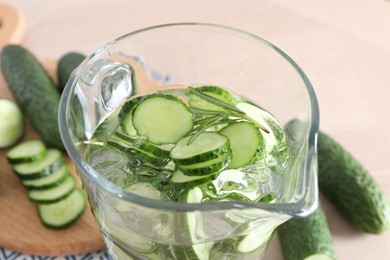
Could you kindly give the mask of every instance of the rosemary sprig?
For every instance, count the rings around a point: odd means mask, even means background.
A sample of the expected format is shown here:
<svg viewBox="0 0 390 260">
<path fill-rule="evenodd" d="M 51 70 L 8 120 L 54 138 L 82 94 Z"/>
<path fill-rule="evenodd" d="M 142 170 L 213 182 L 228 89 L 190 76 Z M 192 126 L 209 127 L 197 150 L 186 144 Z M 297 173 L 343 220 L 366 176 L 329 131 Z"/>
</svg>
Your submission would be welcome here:
<svg viewBox="0 0 390 260">
<path fill-rule="evenodd" d="M 207 129 L 211 127 L 212 126 L 220 124 L 220 121 L 226 117 L 223 116 L 219 116 L 221 117 L 214 117 L 210 120 L 203 123 L 198 126 L 197 130 L 193 136 L 188 140 L 187 145 L 189 145 L 202 133 Z"/>
<path fill-rule="evenodd" d="M 244 119 L 249 121 L 254 124 L 260 129 L 266 133 L 270 133 L 270 131 L 264 126 L 255 120 L 254 120 L 244 112 L 238 108 L 230 104 L 218 99 L 211 96 L 203 93 L 192 87 L 188 87 L 189 92 L 210 103 L 225 109 L 226 110 L 208 110 L 190 107 L 191 112 L 197 115 L 203 115 L 231 117 L 235 117 Z"/>
<path fill-rule="evenodd" d="M 233 113 L 230 111 L 231 112 L 227 111 L 209 110 L 202 109 L 191 107 L 189 107 L 190 110 L 193 114 L 198 115 L 218 115 L 216 116 L 223 115 L 230 115 Z"/>
</svg>

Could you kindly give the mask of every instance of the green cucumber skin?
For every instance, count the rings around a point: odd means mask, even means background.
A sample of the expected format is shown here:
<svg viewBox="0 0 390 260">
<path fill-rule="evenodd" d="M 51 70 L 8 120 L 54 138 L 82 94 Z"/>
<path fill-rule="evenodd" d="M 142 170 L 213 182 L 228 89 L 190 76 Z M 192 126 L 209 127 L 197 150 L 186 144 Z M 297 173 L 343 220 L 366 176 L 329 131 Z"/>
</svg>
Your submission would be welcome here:
<svg viewBox="0 0 390 260">
<path fill-rule="evenodd" d="M 20 179 L 25 180 L 31 180 L 40 178 L 46 176 L 50 174 L 54 171 L 60 168 L 65 162 L 64 158 L 61 157 L 52 164 L 49 166 L 45 168 L 40 171 L 26 175 L 18 172 L 13 168 L 13 169 L 15 173 Z"/>
<path fill-rule="evenodd" d="M 331 234 L 329 230 L 327 220 L 322 207 L 320 204 L 316 211 L 310 215 L 304 218 L 292 218 L 277 228 L 282 251 L 285 260 L 302 260 L 312 255 L 319 254 L 326 255 L 332 259 L 336 259 L 332 238 Z"/>
<path fill-rule="evenodd" d="M 86 57 L 86 56 L 80 53 L 75 52 L 71 52 L 62 56 L 59 61 L 57 67 L 57 75 L 59 83 L 59 88 L 60 92 L 62 92 L 66 85 L 72 72 L 83 62 Z"/>
<path fill-rule="evenodd" d="M 2 49 L 1 58 L 1 69 L 5 79 L 17 102 L 23 113 L 29 120 L 36 131 L 38 132 L 45 143 L 52 147 L 64 149 L 60 136 L 58 124 L 58 107 L 60 99 L 60 95 L 55 85 L 43 67 L 29 51 L 18 45 L 8 45 Z"/>
<path fill-rule="evenodd" d="M 390 228 L 390 203 L 379 186 L 368 172 L 354 157 L 332 138 L 325 134 L 320 132 L 318 138 L 318 154 L 319 187 L 321 191 L 347 220 L 356 227 L 366 232 L 377 234 L 382 233 Z"/>
<path fill-rule="evenodd" d="M 204 86 L 200 86 L 196 87 L 196 89 L 206 94 L 209 93 L 213 93 L 218 95 L 224 98 L 224 100 L 233 105 L 235 105 L 237 102 L 237 97 L 231 93 L 227 90 L 219 87 L 217 86 L 210 86 L 206 85 Z"/>
<path fill-rule="evenodd" d="M 62 182 L 64 183 L 69 179 L 72 183 L 71 187 L 67 192 L 56 198 L 52 199 L 35 199 L 32 193 L 41 192 L 46 192 L 44 191 L 55 188 L 57 187 L 54 187 L 46 189 L 35 189 L 29 190 L 28 195 L 30 201 L 36 204 L 49 204 L 57 202 L 62 200 L 68 197 L 76 188 L 76 183 L 72 175 L 69 174 L 65 180 Z"/>
<path fill-rule="evenodd" d="M 190 169 L 183 166 L 177 165 L 178 168 L 182 171 L 184 175 L 191 176 L 205 176 L 209 175 L 213 173 L 219 173 L 225 169 L 228 165 L 230 162 L 232 157 L 229 155 L 222 161 L 203 167 Z"/>
<path fill-rule="evenodd" d="M 29 185 L 24 183 L 24 181 L 22 181 L 22 184 L 29 190 L 42 190 L 52 188 L 57 186 L 64 182 L 70 174 L 69 172 L 63 176 L 54 182 L 53 182 L 49 184 L 44 185 L 37 187 L 39 186 Z"/>
</svg>

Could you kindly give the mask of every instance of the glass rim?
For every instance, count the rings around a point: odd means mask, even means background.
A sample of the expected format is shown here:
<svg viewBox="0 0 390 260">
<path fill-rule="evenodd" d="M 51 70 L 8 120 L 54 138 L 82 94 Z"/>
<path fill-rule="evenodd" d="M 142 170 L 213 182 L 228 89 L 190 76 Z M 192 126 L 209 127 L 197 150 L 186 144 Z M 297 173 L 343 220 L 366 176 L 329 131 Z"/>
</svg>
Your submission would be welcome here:
<svg viewBox="0 0 390 260">
<path fill-rule="evenodd" d="M 300 67 L 290 56 L 273 44 L 261 37 L 243 30 L 228 26 L 210 23 L 188 22 L 183 22 L 179 23 L 169 23 L 156 25 L 147 27 L 130 32 L 108 42 L 98 49 L 84 60 L 80 66 L 74 70 L 62 94 L 59 106 L 58 119 L 61 137 L 65 148 L 73 164 L 97 184 L 112 195 L 130 202 L 143 206 L 151 208 L 181 212 L 194 211 L 209 211 L 252 208 L 294 216 L 306 216 L 316 209 L 318 202 L 318 187 L 314 187 L 315 202 L 303 211 L 301 206 L 305 204 L 304 200 L 308 191 L 308 178 L 304 178 L 306 183 L 305 194 L 299 201 L 292 203 L 262 203 L 235 201 L 222 201 L 202 203 L 188 203 L 168 201 L 155 200 L 147 198 L 128 192 L 104 178 L 93 169 L 79 154 L 74 143 L 71 140 L 67 126 L 66 111 L 70 92 L 73 88 L 75 80 L 84 67 L 95 56 L 106 50 L 116 43 L 124 39 L 140 33 L 156 29 L 169 27 L 192 26 L 217 28 L 235 33 L 240 36 L 248 37 L 259 42 L 275 51 L 286 61 L 292 66 L 302 80 L 306 88 L 310 99 L 311 121 L 310 129 L 308 135 L 308 153 L 305 167 L 307 175 L 310 172 L 311 162 L 317 153 L 317 144 L 316 142 L 319 129 L 319 111 L 317 99 L 314 89 L 306 75 Z M 316 172 L 312 178 L 317 179 Z"/>
</svg>

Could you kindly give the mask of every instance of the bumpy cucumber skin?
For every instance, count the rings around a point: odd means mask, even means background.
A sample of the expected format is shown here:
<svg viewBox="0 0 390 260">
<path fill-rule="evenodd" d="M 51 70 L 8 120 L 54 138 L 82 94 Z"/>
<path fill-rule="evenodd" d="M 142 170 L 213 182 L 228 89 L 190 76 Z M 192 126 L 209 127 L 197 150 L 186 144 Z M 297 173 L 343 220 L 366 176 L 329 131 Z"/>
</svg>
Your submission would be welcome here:
<svg viewBox="0 0 390 260">
<path fill-rule="evenodd" d="M 366 232 L 377 234 L 382 233 L 390 228 L 390 203 L 379 186 L 368 172 L 353 156 L 328 135 L 320 132 L 318 140 L 318 151 L 319 187 L 322 192 L 347 220 L 356 227 Z"/>
<path fill-rule="evenodd" d="M 63 145 L 60 136 L 57 118 L 58 114 L 58 105 L 60 100 L 60 96 L 55 85 L 48 75 L 44 68 L 40 64 L 37 60 L 29 51 L 18 45 L 8 45 L 2 49 L 1 58 L 1 66 L 2 72 L 7 83 L 22 111 L 27 117 L 35 129 L 40 135 L 46 144 L 53 147 L 63 149 Z"/>
<path fill-rule="evenodd" d="M 277 228 L 282 251 L 285 260 L 302 260 L 312 255 L 319 254 L 327 255 L 331 259 L 336 259 L 335 251 L 334 251 L 332 238 L 330 233 L 325 215 L 321 205 L 319 205 L 318 209 L 313 213 L 307 217 L 303 218 L 294 218 L 289 220 Z"/>
<path fill-rule="evenodd" d="M 59 88 L 60 92 L 62 92 L 66 85 L 67 81 L 68 81 L 70 76 L 74 69 L 78 67 L 86 57 L 86 56 L 80 53 L 74 52 L 70 52 L 61 57 L 58 63 L 57 70 L 57 75 L 59 83 Z"/>
</svg>

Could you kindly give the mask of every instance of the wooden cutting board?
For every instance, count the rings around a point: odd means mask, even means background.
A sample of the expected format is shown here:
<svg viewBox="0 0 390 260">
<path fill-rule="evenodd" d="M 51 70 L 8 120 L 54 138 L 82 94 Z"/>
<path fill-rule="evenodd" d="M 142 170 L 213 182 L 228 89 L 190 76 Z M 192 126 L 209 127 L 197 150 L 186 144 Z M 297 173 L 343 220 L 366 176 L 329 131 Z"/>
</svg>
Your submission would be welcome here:
<svg viewBox="0 0 390 260">
<path fill-rule="evenodd" d="M 19 180 L 13 172 L 5 157 L 7 149 L 0 150 L 0 246 L 10 250 L 22 253 L 38 255 L 55 256 L 88 252 L 92 252 L 104 249 L 103 239 L 88 206 L 81 218 L 72 226 L 63 230 L 51 230 L 44 227 L 39 220 L 36 206 L 30 202 L 27 196 L 27 191 L 21 184 Z M 25 33 L 25 23 L 22 14 L 11 6 L 0 3 L 0 48 L 9 43 L 20 43 Z M 6 98 L 14 100 L 1 74 L 0 72 L 0 98 Z M 54 80 L 56 73 L 56 61 L 46 61 L 42 63 Z M 33 128 L 26 122 L 25 134 L 22 140 L 26 140 L 39 137 Z M 64 154 L 72 174 L 76 177 L 75 171 L 68 157 L 65 152 Z M 75 177 L 78 187 L 80 187 L 79 179 Z"/>
<path fill-rule="evenodd" d="M 0 217 L 0 246 L 5 247 L 7 249 L 27 254 L 54 256 L 98 251 L 104 249 L 104 245 L 101 234 L 88 206 L 82 217 L 73 225 L 69 228 L 62 230 L 52 230 L 48 229 L 41 224 L 37 214 L 37 209 L 35 205 L 29 201 L 26 190 L 21 184 L 19 180 L 13 172 L 5 157 L 7 150 L 0 150 L 0 206 L 1 210 Z M 14 100 L 1 75 L 0 82 L 0 97 Z M 43 61 L 42 63 L 52 77 L 56 74 L 56 61 Z M 32 129 L 30 125 L 26 124 L 26 131 L 23 140 L 26 140 L 38 137 L 37 133 Z M 76 176 L 74 168 L 70 162 L 68 156 L 64 153 L 66 160 L 73 175 Z M 80 187 L 79 179 L 75 177 L 79 187 Z"/>
</svg>

